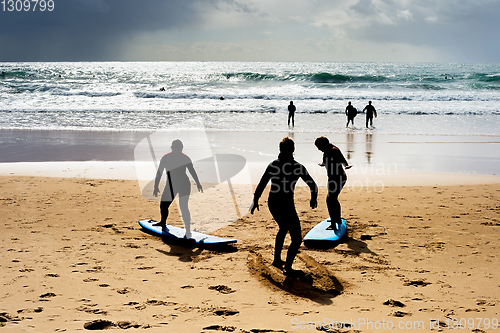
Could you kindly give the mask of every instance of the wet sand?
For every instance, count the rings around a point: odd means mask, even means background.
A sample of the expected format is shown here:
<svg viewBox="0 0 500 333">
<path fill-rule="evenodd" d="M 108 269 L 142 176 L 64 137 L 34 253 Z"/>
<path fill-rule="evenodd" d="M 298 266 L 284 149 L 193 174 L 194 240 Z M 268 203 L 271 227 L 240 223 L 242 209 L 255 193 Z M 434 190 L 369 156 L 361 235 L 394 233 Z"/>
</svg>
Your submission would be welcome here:
<svg viewBox="0 0 500 333">
<path fill-rule="evenodd" d="M 196 152 L 200 147 L 214 154 L 237 154 L 242 156 L 250 163 L 267 163 L 278 155 L 278 142 L 285 136 L 291 136 L 296 142 L 295 158 L 302 163 L 316 165 L 321 159 L 321 154 L 314 145 L 315 138 L 324 135 L 340 148 L 350 163 L 364 168 L 368 166 L 378 169 L 395 167 L 400 170 L 427 172 L 493 175 L 500 175 L 500 136 L 434 135 L 388 135 L 378 134 L 376 130 L 359 129 L 348 129 L 344 134 L 326 133 L 314 133 L 287 131 L 276 132 L 214 131 L 199 129 L 176 131 L 143 132 L 139 131 L 50 131 L 28 130 L 0 130 L 0 163 L 30 162 L 105 161 L 109 162 L 138 160 L 135 151 L 137 144 L 149 136 L 161 154 L 167 153 L 173 139 L 182 138 L 186 151 Z"/>
</svg>

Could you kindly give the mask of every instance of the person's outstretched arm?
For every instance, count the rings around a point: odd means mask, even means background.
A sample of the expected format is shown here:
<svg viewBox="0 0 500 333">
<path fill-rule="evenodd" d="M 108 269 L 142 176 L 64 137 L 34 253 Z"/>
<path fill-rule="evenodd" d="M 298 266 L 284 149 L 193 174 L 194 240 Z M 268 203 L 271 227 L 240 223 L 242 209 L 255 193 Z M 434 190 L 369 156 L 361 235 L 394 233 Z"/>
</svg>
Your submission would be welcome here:
<svg viewBox="0 0 500 333">
<path fill-rule="evenodd" d="M 251 209 L 251 213 L 252 215 L 255 210 L 255 209 L 259 210 L 259 206 L 258 201 L 271 177 L 271 172 L 274 168 L 271 163 L 266 169 L 266 170 L 261 178 L 257 187 L 254 193 L 254 197 L 253 202 Z"/>
<path fill-rule="evenodd" d="M 154 196 L 157 197 L 159 193 L 159 183 L 161 179 L 165 166 L 164 158 L 163 157 L 160 161 L 160 163 L 158 169 L 156 173 L 155 179 L 155 183 L 153 193 Z"/>
<path fill-rule="evenodd" d="M 349 169 L 353 166 L 351 164 L 350 166 L 340 150 L 338 149 L 337 148 L 338 154 L 339 155 L 335 158 L 344 166 L 344 169 Z"/>
<path fill-rule="evenodd" d="M 317 206 L 318 186 L 308 172 L 306 168 L 302 166 L 303 170 L 301 177 L 304 181 L 309 187 L 311 192 L 310 207 L 314 209 L 314 208 L 318 207 Z"/>
</svg>

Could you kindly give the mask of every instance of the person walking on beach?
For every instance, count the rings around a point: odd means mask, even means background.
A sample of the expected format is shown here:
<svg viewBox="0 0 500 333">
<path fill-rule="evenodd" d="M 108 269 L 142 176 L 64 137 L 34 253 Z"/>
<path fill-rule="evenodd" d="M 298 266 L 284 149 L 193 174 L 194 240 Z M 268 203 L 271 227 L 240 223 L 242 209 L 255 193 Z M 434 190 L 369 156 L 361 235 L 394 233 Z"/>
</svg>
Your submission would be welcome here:
<svg viewBox="0 0 500 333">
<path fill-rule="evenodd" d="M 167 177 L 167 181 L 161 197 L 160 207 L 161 221 L 152 225 L 165 227 L 169 212 L 169 207 L 178 193 L 179 196 L 179 206 L 186 231 L 185 238 L 191 238 L 190 222 L 191 218 L 188 203 L 191 190 L 191 184 L 186 172 L 188 170 L 196 183 L 199 192 L 203 192 L 202 186 L 199 181 L 198 177 L 191 160 L 188 156 L 182 153 L 183 147 L 183 143 L 179 139 L 172 141 L 171 148 L 171 152 L 162 157 L 156 174 L 153 194 L 156 198 L 159 193 L 159 184 L 164 171 L 166 171 Z"/>
<path fill-rule="evenodd" d="M 350 122 L 352 122 L 352 126 L 354 127 L 354 118 L 356 117 L 357 113 L 357 112 L 356 108 L 352 105 L 350 101 L 349 101 L 347 106 L 345 110 L 345 113 L 347 117 L 347 121 L 346 128 L 348 127 Z"/>
<path fill-rule="evenodd" d="M 374 116 L 377 117 L 377 114 L 375 109 L 370 100 L 363 110 L 364 113 L 366 110 L 366 128 L 369 128 L 368 124 L 370 123 L 370 126 L 373 126 L 373 118 Z"/>
<path fill-rule="evenodd" d="M 255 209 L 259 210 L 259 205 L 258 201 L 264 190 L 268 182 L 271 181 L 271 187 L 268 199 L 268 206 L 271 213 L 279 228 L 275 241 L 275 247 L 274 260 L 272 265 L 283 270 L 284 274 L 288 276 L 296 276 L 300 271 L 292 269 L 292 265 L 300 247 L 302 240 L 300 221 L 294 203 L 294 188 L 299 178 L 302 178 L 309 187 L 311 192 L 310 207 L 314 209 L 317 207 L 317 201 L 318 187 L 304 166 L 298 162 L 294 160 L 293 154 L 295 148 L 294 141 L 288 137 L 281 140 L 279 146 L 280 152 L 277 159 L 270 163 L 267 167 L 255 191 L 251 214 L 253 214 Z M 281 259 L 281 255 L 286 233 L 290 233 L 291 241 L 287 254 L 285 263 Z"/>
<path fill-rule="evenodd" d="M 294 116 L 296 109 L 295 104 L 294 106 L 293 101 L 290 101 L 290 105 L 289 103 L 288 108 L 289 113 L 288 116 L 288 127 L 290 127 L 290 120 L 292 120 L 292 130 L 294 127 Z"/>
<path fill-rule="evenodd" d="M 347 180 L 347 176 L 344 170 L 352 167 L 347 162 L 339 148 L 330 143 L 326 137 L 322 136 L 315 139 L 315 145 L 319 150 L 323 152 L 323 161 L 318 165 L 326 168 L 328 180 L 328 192 L 326 202 L 330 218 L 331 225 L 326 230 L 336 230 L 336 224 L 341 222 L 341 206 L 338 197 Z"/>
</svg>

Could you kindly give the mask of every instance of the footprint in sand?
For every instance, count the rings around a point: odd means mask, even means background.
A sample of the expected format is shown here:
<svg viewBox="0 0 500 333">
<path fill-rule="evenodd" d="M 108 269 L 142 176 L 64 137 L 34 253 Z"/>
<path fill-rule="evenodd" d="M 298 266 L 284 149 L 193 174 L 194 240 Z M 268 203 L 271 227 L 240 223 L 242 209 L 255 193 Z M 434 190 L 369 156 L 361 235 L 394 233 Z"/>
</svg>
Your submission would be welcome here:
<svg viewBox="0 0 500 333">
<path fill-rule="evenodd" d="M 404 312 L 400 311 L 393 311 L 395 312 L 391 313 L 391 316 L 400 317 L 411 316 L 411 314 L 409 313 Z"/>
<path fill-rule="evenodd" d="M 236 332 L 237 328 L 238 327 L 231 326 L 213 325 L 212 326 L 208 326 L 203 328 L 203 330 L 213 331 L 232 332 Z"/>
<path fill-rule="evenodd" d="M 236 291 L 227 286 L 223 285 L 217 285 L 215 286 L 211 286 L 207 289 L 214 290 L 215 290 L 223 294 L 229 294 L 234 292 Z"/>
<path fill-rule="evenodd" d="M 219 316 L 228 317 L 226 316 L 231 316 L 239 314 L 239 311 L 234 309 L 227 308 L 221 307 L 216 307 L 218 308 L 211 309 L 211 311 L 214 315 Z"/>
<path fill-rule="evenodd" d="M 396 300 L 390 299 L 386 301 L 382 304 L 394 307 L 406 307 L 404 306 L 406 305 L 401 302 Z"/>
<path fill-rule="evenodd" d="M 133 243 L 126 243 L 128 244 L 123 245 L 123 247 L 137 249 L 141 248 L 141 246 Z"/>
<path fill-rule="evenodd" d="M 0 315 L 0 327 L 2 327 L 6 325 L 6 323 L 11 322 L 18 322 L 24 319 L 23 317 L 13 316 L 6 312 L 1 312 Z"/>
<path fill-rule="evenodd" d="M 100 320 L 95 320 L 84 324 L 84 328 L 88 330 L 102 330 L 117 326 L 112 322 L 107 320 L 103 320 L 99 319 Z"/>
<path fill-rule="evenodd" d="M 100 280 L 96 278 L 95 278 L 87 278 L 82 280 L 85 282 L 96 282 Z"/>
<path fill-rule="evenodd" d="M 486 300 L 477 300 L 477 305 L 480 306 L 494 306 L 497 305 L 493 302 L 489 302 Z"/>
<path fill-rule="evenodd" d="M 131 289 L 127 287 L 124 288 L 115 290 L 118 292 L 116 293 L 122 294 L 126 294 L 132 291 L 131 290 Z"/>
<path fill-rule="evenodd" d="M 171 302 L 161 301 L 153 299 L 147 301 L 146 304 L 154 306 L 170 306 L 177 305 L 177 303 L 175 302 Z"/>
<path fill-rule="evenodd" d="M 35 270 L 30 268 L 26 268 L 24 269 L 20 269 L 19 272 L 32 272 Z"/>
<path fill-rule="evenodd" d="M 140 328 L 150 328 L 150 326 L 148 325 L 143 326 L 139 324 L 131 322 L 125 321 L 120 321 L 116 323 L 114 323 L 108 320 L 104 320 L 100 319 L 99 320 L 95 320 L 84 324 L 84 328 L 87 330 L 103 330 L 112 328 L 116 327 L 121 329 Z"/>
<path fill-rule="evenodd" d="M 47 277 L 55 277 L 53 278 L 61 277 L 57 274 L 53 273 L 50 273 L 45 275 Z"/>
<path fill-rule="evenodd" d="M 89 313 L 105 315 L 109 314 L 108 313 L 107 311 L 99 309 L 97 309 L 83 305 L 76 308 L 77 311 L 81 311 Z"/>
<path fill-rule="evenodd" d="M 413 281 L 407 281 L 403 284 L 406 286 L 409 286 L 424 287 L 432 283 L 428 282 L 427 282 L 423 280 L 415 280 Z"/>
</svg>

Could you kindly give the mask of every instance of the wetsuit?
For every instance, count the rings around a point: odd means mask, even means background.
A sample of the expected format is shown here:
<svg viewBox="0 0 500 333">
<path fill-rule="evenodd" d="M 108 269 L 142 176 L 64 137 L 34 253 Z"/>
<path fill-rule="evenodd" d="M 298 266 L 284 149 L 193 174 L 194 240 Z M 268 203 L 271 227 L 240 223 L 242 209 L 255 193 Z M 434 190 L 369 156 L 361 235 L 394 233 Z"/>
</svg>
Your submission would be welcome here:
<svg viewBox="0 0 500 333">
<path fill-rule="evenodd" d="M 268 199 L 268 208 L 280 228 L 276 237 L 275 252 L 275 262 L 281 261 L 281 252 L 286 234 L 290 232 L 291 243 L 287 253 L 287 257 L 285 267 L 290 269 L 302 241 L 301 228 L 299 218 L 295 208 L 294 199 L 294 188 L 299 178 L 302 178 L 310 188 L 311 192 L 311 200 L 316 200 L 318 191 L 317 185 L 309 174 L 304 166 L 293 159 L 293 155 L 285 156 L 281 153 L 277 159 L 270 163 L 267 168 L 258 185 L 254 194 L 254 202 L 257 202 L 264 190 L 268 182 L 271 181 L 271 187 Z"/>
<path fill-rule="evenodd" d="M 341 221 L 341 208 L 339 200 L 338 202 L 338 197 L 347 180 L 347 176 L 344 170 L 343 166 L 347 166 L 348 164 L 339 148 L 331 144 L 330 143 L 330 148 L 325 151 L 323 155 L 323 161 L 322 165 L 326 167 L 328 179 L 328 193 L 326 201 L 332 223 Z"/>
<path fill-rule="evenodd" d="M 373 117 L 375 113 L 376 115 L 376 111 L 373 105 L 369 104 L 363 109 L 363 112 L 366 111 L 366 127 L 368 127 L 369 122 L 371 127 L 373 124 Z"/>
<path fill-rule="evenodd" d="M 354 118 L 355 118 L 357 114 L 357 110 L 355 109 L 353 105 L 349 104 L 346 108 L 345 112 L 347 116 L 348 120 L 346 127 L 348 127 L 350 121 L 351 122 L 354 127 Z"/>
<path fill-rule="evenodd" d="M 188 207 L 188 201 L 191 190 L 191 184 L 186 172 L 187 168 L 197 184 L 200 184 L 191 160 L 187 155 L 177 152 L 172 152 L 163 156 L 157 171 L 155 179 L 155 189 L 158 189 L 161 178 L 164 171 L 167 171 L 167 181 L 161 197 L 160 209 L 161 215 L 161 222 L 165 224 L 169 213 L 168 211 L 169 207 L 177 194 L 179 194 L 179 205 L 184 223 L 187 229 L 189 228 L 190 217 L 190 213 Z"/>
<path fill-rule="evenodd" d="M 294 127 L 294 114 L 296 110 L 296 109 L 295 105 L 291 104 L 289 106 L 288 104 L 288 109 L 289 113 L 288 118 L 288 126 L 290 126 L 290 119 L 292 119 L 292 127 Z"/>
</svg>

